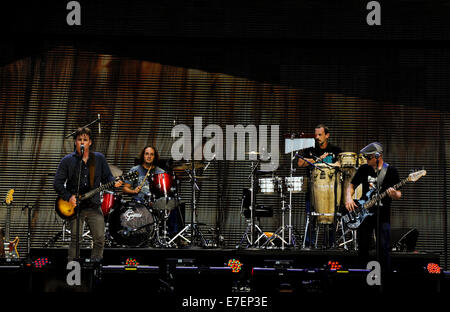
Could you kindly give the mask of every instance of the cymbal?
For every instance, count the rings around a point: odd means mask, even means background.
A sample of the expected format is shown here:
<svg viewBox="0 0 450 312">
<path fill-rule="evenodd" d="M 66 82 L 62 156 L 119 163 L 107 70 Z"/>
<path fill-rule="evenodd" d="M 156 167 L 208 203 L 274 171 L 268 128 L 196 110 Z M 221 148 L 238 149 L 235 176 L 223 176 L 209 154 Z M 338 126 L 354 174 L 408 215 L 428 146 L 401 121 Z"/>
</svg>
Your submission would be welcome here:
<svg viewBox="0 0 450 312">
<path fill-rule="evenodd" d="M 112 174 L 114 177 L 121 176 L 123 173 L 123 171 L 119 168 L 118 167 L 113 165 L 109 165 L 110 170 Z"/>
<path fill-rule="evenodd" d="M 193 163 L 191 162 L 174 162 L 172 165 L 172 169 L 175 170 L 185 170 L 192 169 L 194 164 L 194 169 L 203 168 L 207 165 L 202 161 L 194 161 Z"/>
</svg>

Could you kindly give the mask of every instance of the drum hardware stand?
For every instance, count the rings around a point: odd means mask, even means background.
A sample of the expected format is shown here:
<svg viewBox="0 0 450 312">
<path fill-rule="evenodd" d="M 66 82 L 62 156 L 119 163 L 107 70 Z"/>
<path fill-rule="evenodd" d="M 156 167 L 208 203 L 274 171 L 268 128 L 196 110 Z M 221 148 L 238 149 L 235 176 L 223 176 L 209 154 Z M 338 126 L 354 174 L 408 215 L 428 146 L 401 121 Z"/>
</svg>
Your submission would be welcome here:
<svg viewBox="0 0 450 312">
<path fill-rule="evenodd" d="M 275 234 L 281 232 L 282 234 L 281 238 L 282 244 L 281 250 L 285 250 L 285 243 L 289 246 L 295 247 L 295 239 L 292 234 L 293 227 L 292 226 L 292 192 L 293 184 L 289 192 L 289 203 L 288 208 L 289 212 L 288 217 L 288 225 L 285 225 L 285 197 L 283 193 L 283 189 L 281 184 L 280 188 L 282 201 L 282 226 L 276 231 L 272 237 L 276 238 Z M 298 155 L 298 150 L 294 156 L 293 151 L 291 149 L 290 174 L 291 182 L 293 183 L 292 177 L 295 170 L 293 167 L 293 162 Z M 288 228 L 288 242 L 285 241 L 285 228 Z"/>
<path fill-rule="evenodd" d="M 250 191 L 250 207 L 249 205 L 250 213 L 250 247 L 254 247 L 255 243 L 255 239 L 254 241 L 255 235 L 255 201 L 255 177 L 254 179 L 255 172 L 260 162 L 259 158 L 255 166 L 252 160 L 251 167 L 251 173 L 249 177 L 251 186 Z M 256 228 L 258 228 L 258 232 L 263 233 L 259 227 Z"/>
<path fill-rule="evenodd" d="M 262 246 L 263 247 L 264 247 L 270 243 L 271 243 L 273 247 L 273 241 L 277 238 L 281 239 L 282 245 L 281 249 L 283 250 L 285 249 L 285 245 L 291 245 L 292 240 L 291 239 L 291 223 L 288 224 L 290 225 L 285 225 L 285 196 L 283 193 L 282 186 L 281 186 L 282 210 L 282 224 L 273 234 Z M 289 241 L 288 243 L 285 239 L 285 229 L 288 228 L 289 232 Z M 262 234 L 257 240 L 255 243 L 259 241 L 262 237 Z M 268 236 L 263 233 L 266 238 Z M 281 236 L 279 235 L 281 232 Z"/>
<path fill-rule="evenodd" d="M 275 234 L 270 238 L 263 232 L 259 226 L 251 221 L 251 219 L 247 219 L 247 227 L 244 234 L 243 235 L 240 242 L 236 247 L 238 250 L 243 244 L 244 240 L 247 240 L 247 244 L 246 248 L 251 247 L 255 247 L 262 238 L 266 238 L 266 242 L 260 247 L 266 246 L 265 245 L 270 243 L 272 247 L 273 246 L 276 246 L 274 245 L 272 237 L 276 238 Z M 258 237 L 253 244 L 251 241 L 251 237 L 249 237 L 249 232 L 251 232 L 252 225 L 254 229 L 255 229 L 258 236 Z"/>
<path fill-rule="evenodd" d="M 355 251 L 357 250 L 357 242 L 356 237 L 357 233 L 356 230 L 347 229 L 347 230 L 344 229 L 344 225 L 342 221 L 342 219 L 341 218 L 338 222 L 338 226 L 341 230 L 342 235 L 341 236 L 341 237 L 336 240 L 336 244 L 338 244 L 338 247 L 344 246 L 344 250 L 348 250 L 347 244 L 353 242 L 353 246 Z M 350 232 L 352 236 L 353 237 L 349 240 L 346 240 L 346 235 Z M 339 241 L 342 240 L 343 242 L 339 244 Z"/>
<path fill-rule="evenodd" d="M 44 247 L 49 247 L 50 245 L 54 245 L 58 239 L 62 236 L 62 240 L 63 242 L 70 241 L 70 237 L 66 239 L 66 233 L 70 235 L 71 233 L 70 229 L 67 228 L 67 222 L 65 219 L 62 225 L 62 230 L 61 230 L 57 233 L 50 239 L 44 244 Z M 82 235 L 82 239 L 83 238 L 93 239 L 90 235 L 90 230 L 88 229 L 87 228 Z M 85 223 L 84 226 L 82 227 L 85 227 Z"/>
<path fill-rule="evenodd" d="M 201 245 L 202 247 L 206 246 L 206 241 L 198 226 L 196 219 L 196 190 L 200 191 L 199 186 L 198 188 L 195 172 L 195 163 L 196 162 L 192 161 L 192 170 L 185 170 L 189 175 L 191 179 L 192 183 L 192 214 L 191 223 L 187 225 L 168 242 L 170 246 L 176 238 L 180 237 L 186 241 L 190 244 L 193 245 L 196 239 L 200 239 Z M 190 241 L 182 235 L 183 233 L 190 230 L 191 232 L 191 239 Z"/>
<path fill-rule="evenodd" d="M 311 216 L 316 216 L 320 215 L 320 214 L 313 212 L 307 212 L 306 215 L 306 220 L 304 236 L 302 245 L 302 249 L 305 249 L 306 247 L 306 242 L 307 234 L 310 226 L 311 220 L 310 222 Z M 313 167 L 318 169 L 319 171 L 324 172 L 321 168 L 318 167 L 313 163 L 307 160 L 307 159 L 300 155 L 299 156 L 298 151 L 293 158 L 298 157 Z M 317 243 L 317 239 L 314 244 L 316 247 Z M 312 189 L 312 186 L 309 188 Z M 312 183 L 312 181 L 309 182 Z"/>
<path fill-rule="evenodd" d="M 159 228 L 158 226 L 158 231 L 156 232 L 157 236 L 157 240 L 159 244 L 163 247 L 171 247 L 173 246 L 172 243 L 173 240 L 169 240 L 167 228 L 167 221 L 169 217 L 170 212 L 167 211 L 169 210 L 164 210 L 163 215 L 164 213 L 162 224 L 163 224 L 162 235 L 163 233 L 162 237 L 159 232 Z"/>
<path fill-rule="evenodd" d="M 242 237 L 240 243 L 236 247 L 237 249 L 241 247 L 245 239 L 248 241 L 247 248 L 252 247 L 256 248 L 258 246 L 256 245 L 260 240 L 260 239 L 264 237 L 268 239 L 269 238 L 261 229 L 255 222 L 255 216 L 256 218 L 255 211 L 256 206 L 255 193 L 255 172 L 261 161 L 259 158 L 255 165 L 253 160 L 250 167 L 251 168 L 251 172 L 247 179 L 250 179 L 250 183 L 251 187 L 249 188 L 250 192 L 250 202 L 249 206 L 250 214 L 250 218 L 247 219 L 247 227 Z M 241 205 L 241 213 L 243 212 L 244 202 L 244 196 Z M 259 235 L 257 239 L 255 240 L 256 235 Z M 267 239 L 265 243 L 269 243 Z M 274 242 L 270 242 L 272 246 Z M 254 232 L 256 228 L 257 233 Z M 250 231 L 250 237 L 248 236 Z"/>
</svg>

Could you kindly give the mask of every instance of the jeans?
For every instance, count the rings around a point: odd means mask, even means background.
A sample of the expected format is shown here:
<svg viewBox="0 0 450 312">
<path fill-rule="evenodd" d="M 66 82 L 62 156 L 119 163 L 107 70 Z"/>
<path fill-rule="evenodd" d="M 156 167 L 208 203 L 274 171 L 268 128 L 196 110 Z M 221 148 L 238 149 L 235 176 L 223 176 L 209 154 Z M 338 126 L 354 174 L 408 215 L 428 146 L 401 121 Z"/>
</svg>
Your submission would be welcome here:
<svg viewBox="0 0 450 312">
<path fill-rule="evenodd" d="M 99 261 L 103 258 L 104 245 L 105 241 L 105 224 L 104 217 L 101 210 L 100 206 L 96 206 L 82 209 L 80 211 L 79 235 L 80 243 L 81 243 L 83 231 L 83 221 L 86 220 L 90 230 L 93 240 L 93 248 L 91 252 L 91 259 Z M 75 259 L 76 255 L 76 227 L 77 219 L 75 218 L 70 221 L 71 236 L 71 240 L 69 246 L 68 256 L 69 260 Z"/>
</svg>

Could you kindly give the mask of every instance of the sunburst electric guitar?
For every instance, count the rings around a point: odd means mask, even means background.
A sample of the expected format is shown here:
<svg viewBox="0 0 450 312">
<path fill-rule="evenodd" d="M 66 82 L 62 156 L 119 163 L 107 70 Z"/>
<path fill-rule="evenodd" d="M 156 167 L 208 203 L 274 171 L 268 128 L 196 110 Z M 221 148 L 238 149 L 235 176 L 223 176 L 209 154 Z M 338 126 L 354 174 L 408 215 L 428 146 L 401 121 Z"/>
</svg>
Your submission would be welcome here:
<svg viewBox="0 0 450 312">
<path fill-rule="evenodd" d="M 369 208 L 373 206 L 380 200 L 387 196 L 387 191 L 383 192 L 378 196 L 372 196 L 375 189 L 371 189 L 366 195 L 367 200 L 362 199 L 358 200 L 354 200 L 357 206 L 354 211 L 346 213 L 342 218 L 343 223 L 350 229 L 357 229 L 361 224 L 367 216 L 373 215 L 373 213 L 369 212 Z M 411 173 L 406 179 L 401 181 L 397 184 L 392 187 L 397 190 L 401 187 L 408 182 L 415 182 L 422 177 L 426 175 L 426 170 L 422 170 Z"/>
<path fill-rule="evenodd" d="M 5 258 L 12 259 L 17 259 L 19 258 L 19 254 L 17 250 L 17 247 L 19 242 L 19 238 L 17 235 L 14 240 L 10 241 L 10 234 L 11 212 L 11 205 L 12 207 L 14 189 L 10 189 L 7 194 L 5 200 L 5 202 L 7 206 L 7 212 L 5 236 L 4 245 L 3 243 L 4 248 L 4 252 Z"/>
<path fill-rule="evenodd" d="M 117 179 L 124 180 L 132 180 L 136 179 L 139 175 L 137 171 L 135 171 L 122 176 L 116 177 L 116 180 L 102 185 L 101 186 L 86 193 L 78 196 L 77 203 L 90 198 L 96 194 L 102 191 L 113 187 Z M 55 210 L 60 217 L 64 219 L 70 219 L 76 215 L 76 207 L 73 207 L 71 203 L 62 199 L 61 197 L 57 197 L 55 204 Z"/>
</svg>

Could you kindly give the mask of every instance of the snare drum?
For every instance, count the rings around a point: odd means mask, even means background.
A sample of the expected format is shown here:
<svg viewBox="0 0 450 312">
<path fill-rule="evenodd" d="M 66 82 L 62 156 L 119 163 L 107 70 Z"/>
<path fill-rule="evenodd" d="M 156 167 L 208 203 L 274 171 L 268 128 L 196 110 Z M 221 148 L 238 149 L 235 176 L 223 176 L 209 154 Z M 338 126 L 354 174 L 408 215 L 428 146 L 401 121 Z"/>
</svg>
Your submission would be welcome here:
<svg viewBox="0 0 450 312">
<path fill-rule="evenodd" d="M 281 178 L 277 177 L 273 177 L 271 178 L 259 178 L 258 181 L 259 188 L 259 192 L 263 194 L 274 194 L 278 192 L 282 182 Z"/>
<path fill-rule="evenodd" d="M 302 177 L 285 177 L 285 184 L 288 192 L 296 193 L 305 192 L 304 183 L 304 178 Z"/>
<path fill-rule="evenodd" d="M 316 168 L 312 169 L 312 197 L 314 209 L 318 215 L 317 222 L 321 224 L 331 224 L 334 222 L 335 206 L 336 204 L 335 195 L 336 177 L 337 169 L 328 167 L 326 164 L 316 164 Z M 337 185 L 337 194 L 340 191 L 339 182 Z"/>
<path fill-rule="evenodd" d="M 340 166 L 345 168 L 346 167 L 356 167 L 357 163 L 357 154 L 352 152 L 343 152 L 338 155 L 338 161 L 340 162 Z"/>
</svg>

